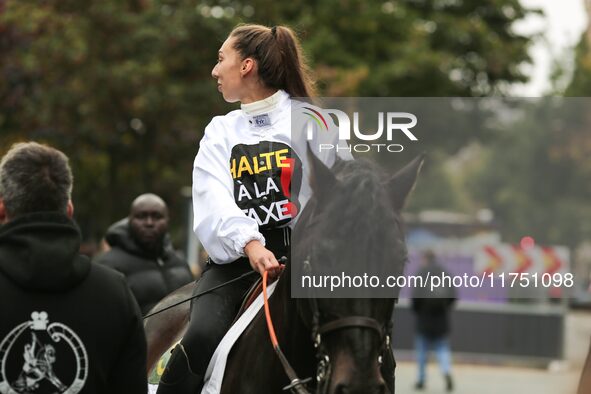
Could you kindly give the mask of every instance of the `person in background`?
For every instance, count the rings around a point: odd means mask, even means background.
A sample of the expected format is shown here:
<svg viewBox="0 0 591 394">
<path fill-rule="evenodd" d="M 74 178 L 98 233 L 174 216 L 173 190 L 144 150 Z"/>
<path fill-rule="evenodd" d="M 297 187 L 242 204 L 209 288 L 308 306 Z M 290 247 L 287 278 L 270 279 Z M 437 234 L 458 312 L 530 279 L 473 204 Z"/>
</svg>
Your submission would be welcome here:
<svg viewBox="0 0 591 394">
<path fill-rule="evenodd" d="M 66 156 L 56 149 L 33 142 L 14 144 L 0 163 L 0 393 L 84 393 L 145 394 L 147 390 L 146 365 L 146 342 L 139 308 L 124 279 L 120 274 L 101 266 L 91 264 L 88 258 L 80 254 L 81 233 L 73 218 L 74 209 L 71 199 L 73 176 Z"/>
<path fill-rule="evenodd" d="M 170 293 L 188 283 L 194 279 L 187 263 L 180 258 L 173 249 L 168 232 L 169 215 L 166 203 L 158 196 L 154 194 L 142 194 L 135 199 L 131 205 L 129 217 L 119 221 L 111 226 L 108 230 L 105 237 L 110 249 L 106 252 L 96 257 L 94 262 L 115 269 L 124 275 L 144 315 L 160 300 Z"/>
<path fill-rule="evenodd" d="M 451 373 L 451 354 L 448 337 L 450 332 L 450 312 L 455 300 L 455 289 L 447 287 L 440 287 L 432 290 L 425 288 L 417 288 L 413 290 L 412 309 L 416 318 L 416 350 L 418 366 L 418 378 L 415 388 L 419 390 L 425 389 L 426 379 L 426 367 L 429 350 L 434 349 L 437 355 L 442 372 L 446 382 L 446 388 L 448 392 L 453 391 L 453 381 Z M 428 275 L 435 276 L 440 275 L 446 271 L 436 260 L 435 255 L 431 250 L 424 253 L 424 264 L 418 274 L 425 279 Z"/>
</svg>

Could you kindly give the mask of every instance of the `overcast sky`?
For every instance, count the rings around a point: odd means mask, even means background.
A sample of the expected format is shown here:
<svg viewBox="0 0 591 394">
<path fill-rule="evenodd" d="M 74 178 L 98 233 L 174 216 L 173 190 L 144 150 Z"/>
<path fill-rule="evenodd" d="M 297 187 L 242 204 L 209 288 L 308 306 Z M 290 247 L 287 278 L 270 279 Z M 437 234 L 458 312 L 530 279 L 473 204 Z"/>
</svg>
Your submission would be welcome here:
<svg viewBox="0 0 591 394">
<path fill-rule="evenodd" d="M 545 17 L 530 17 L 515 25 L 515 31 L 525 33 L 540 31 L 544 33 L 544 38 L 537 41 L 531 49 L 531 53 L 535 66 L 527 71 L 531 74 L 531 82 L 525 85 L 515 87 L 514 94 L 518 96 L 529 97 L 539 96 L 548 91 L 550 87 L 549 77 L 551 72 L 553 59 L 560 57 L 571 60 L 572 53 L 567 52 L 576 45 L 587 25 L 587 19 L 584 7 L 584 0 L 519 0 L 523 5 L 530 8 L 542 8 L 545 12 Z"/>
</svg>

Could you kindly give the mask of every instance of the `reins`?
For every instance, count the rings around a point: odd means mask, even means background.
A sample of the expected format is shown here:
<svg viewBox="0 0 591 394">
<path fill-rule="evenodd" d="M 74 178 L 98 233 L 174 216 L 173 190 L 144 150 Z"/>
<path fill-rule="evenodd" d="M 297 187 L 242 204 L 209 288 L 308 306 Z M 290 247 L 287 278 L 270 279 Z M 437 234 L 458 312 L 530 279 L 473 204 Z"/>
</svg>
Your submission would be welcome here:
<svg viewBox="0 0 591 394">
<path fill-rule="evenodd" d="M 264 271 L 262 283 L 263 290 L 264 310 L 268 329 L 272 345 L 290 381 L 289 385 L 283 388 L 284 391 L 289 390 L 298 394 L 309 394 L 310 392 L 305 388 L 305 384 L 309 382 L 311 378 L 302 380 L 299 378 L 282 351 L 279 345 L 275 332 L 270 312 L 269 301 L 267 295 L 267 289 L 268 271 Z"/>
<path fill-rule="evenodd" d="M 240 280 L 253 274 L 258 272 L 254 271 L 250 271 L 235 278 L 209 289 L 192 296 L 184 300 L 178 302 L 154 312 L 147 315 L 143 317 L 144 320 L 157 314 L 158 314 L 199 297 L 206 294 Z M 287 259 L 284 255 L 278 261 L 282 264 L 286 263 Z"/>
<path fill-rule="evenodd" d="M 212 287 L 212 288 L 201 292 L 188 298 L 154 312 L 150 313 L 143 317 L 144 320 L 148 318 L 173 308 L 184 303 L 192 300 L 214 291 L 220 288 L 228 285 L 256 273 L 259 273 L 255 271 L 250 271 L 243 274 L 233 279 L 216 286 Z"/>
</svg>

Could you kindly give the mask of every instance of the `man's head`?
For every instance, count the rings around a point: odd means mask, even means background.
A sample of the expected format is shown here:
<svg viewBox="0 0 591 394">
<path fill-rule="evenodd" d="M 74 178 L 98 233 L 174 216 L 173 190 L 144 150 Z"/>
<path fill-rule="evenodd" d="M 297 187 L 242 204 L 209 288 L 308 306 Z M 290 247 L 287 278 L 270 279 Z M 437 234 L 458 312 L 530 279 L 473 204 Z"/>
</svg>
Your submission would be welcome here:
<svg viewBox="0 0 591 394">
<path fill-rule="evenodd" d="M 132 203 L 129 216 L 129 222 L 131 235 L 139 246 L 150 253 L 160 252 L 162 250 L 164 237 L 168 229 L 168 222 L 169 218 L 167 205 L 160 197 L 154 194 L 143 194 L 136 198 Z"/>
<path fill-rule="evenodd" d="M 60 151 L 51 147 L 33 142 L 14 144 L 0 162 L 0 224 L 26 214 L 37 212 L 60 212 L 73 217 L 73 206 L 71 200 L 73 181 L 72 171 L 69 166 L 67 157 Z"/>
</svg>

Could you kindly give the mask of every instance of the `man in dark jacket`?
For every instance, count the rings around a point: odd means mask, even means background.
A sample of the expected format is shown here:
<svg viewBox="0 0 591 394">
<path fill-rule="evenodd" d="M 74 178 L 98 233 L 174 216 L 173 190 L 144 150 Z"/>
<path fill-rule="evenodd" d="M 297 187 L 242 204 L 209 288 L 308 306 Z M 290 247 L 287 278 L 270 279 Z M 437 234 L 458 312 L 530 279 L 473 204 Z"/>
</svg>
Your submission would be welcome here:
<svg viewBox="0 0 591 394">
<path fill-rule="evenodd" d="M 153 194 L 143 194 L 136 198 L 132 204 L 129 217 L 112 225 L 108 230 L 105 238 L 111 249 L 107 252 L 97 257 L 95 261 L 123 273 L 144 315 L 160 300 L 168 294 L 192 281 L 193 277 L 187 263 L 179 258 L 174 251 L 167 232 L 169 216 L 167 206 L 161 198 Z"/>
<path fill-rule="evenodd" d="M 146 343 L 139 309 L 122 276 L 104 267 L 92 265 L 87 258 L 78 254 L 81 240 L 80 231 L 72 219 L 73 207 L 71 200 L 72 176 L 67 157 L 59 151 L 47 146 L 34 143 L 21 143 L 13 146 L 0 163 L 0 393 L 105 393 L 145 394 L 147 389 L 146 372 Z"/>
<path fill-rule="evenodd" d="M 455 299 L 455 291 L 453 287 L 440 286 L 432 289 L 427 282 L 425 287 L 413 290 L 412 308 L 416 316 L 416 347 L 418 367 L 418 378 L 415 388 L 420 391 L 425 387 L 426 377 L 426 366 L 429 349 L 435 349 L 440 365 L 445 378 L 447 391 L 453 391 L 453 382 L 451 374 L 451 355 L 448 338 L 450 330 L 450 312 Z M 424 254 L 425 264 L 418 274 L 425 279 L 429 276 L 440 276 L 446 273 L 442 266 L 438 264 L 433 251 L 428 251 Z"/>
</svg>

